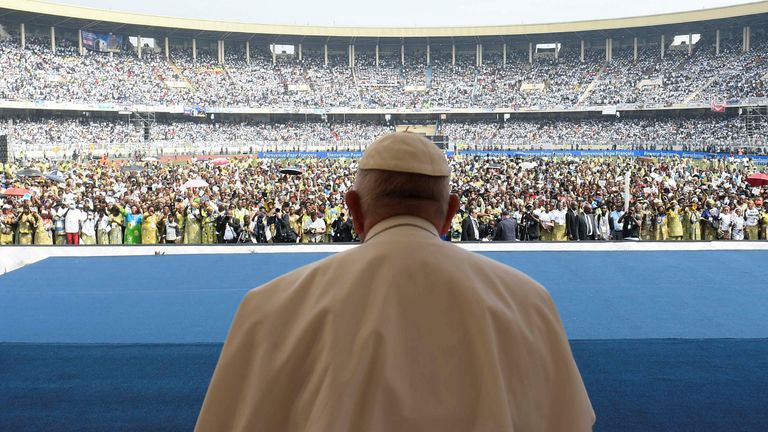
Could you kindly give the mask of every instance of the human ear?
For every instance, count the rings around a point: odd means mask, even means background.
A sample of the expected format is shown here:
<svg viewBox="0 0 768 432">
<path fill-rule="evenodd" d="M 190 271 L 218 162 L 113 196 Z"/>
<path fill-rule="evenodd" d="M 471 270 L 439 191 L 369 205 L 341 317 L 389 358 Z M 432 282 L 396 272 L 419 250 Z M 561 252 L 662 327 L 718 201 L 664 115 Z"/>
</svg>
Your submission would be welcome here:
<svg viewBox="0 0 768 432">
<path fill-rule="evenodd" d="M 458 210 L 460 203 L 459 198 L 457 194 L 450 194 L 449 198 L 448 207 L 444 221 L 442 226 L 439 232 L 441 236 L 444 236 L 449 230 L 451 226 L 453 218 Z"/>
<path fill-rule="evenodd" d="M 350 190 L 345 195 L 345 201 L 351 215 L 354 228 L 360 239 L 364 241 L 365 237 L 364 220 L 364 215 L 362 209 L 360 195 L 354 190 Z"/>
</svg>

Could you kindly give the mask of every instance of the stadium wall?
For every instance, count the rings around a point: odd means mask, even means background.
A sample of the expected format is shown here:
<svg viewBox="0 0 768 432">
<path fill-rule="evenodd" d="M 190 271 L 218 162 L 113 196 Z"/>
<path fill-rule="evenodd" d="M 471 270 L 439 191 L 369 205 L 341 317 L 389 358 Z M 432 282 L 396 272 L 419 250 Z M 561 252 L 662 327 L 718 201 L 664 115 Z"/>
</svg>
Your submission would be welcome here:
<svg viewBox="0 0 768 432">
<path fill-rule="evenodd" d="M 354 248 L 357 244 L 286 245 L 168 245 L 159 244 L 153 245 L 85 246 L 4 246 L 0 255 L 0 275 L 49 258 L 128 257 L 134 256 L 248 254 L 338 253 Z M 475 252 L 642 252 L 665 251 L 725 251 L 758 250 L 768 251 L 768 241 L 718 242 L 635 242 L 526 242 L 460 243 L 456 246 Z"/>
</svg>

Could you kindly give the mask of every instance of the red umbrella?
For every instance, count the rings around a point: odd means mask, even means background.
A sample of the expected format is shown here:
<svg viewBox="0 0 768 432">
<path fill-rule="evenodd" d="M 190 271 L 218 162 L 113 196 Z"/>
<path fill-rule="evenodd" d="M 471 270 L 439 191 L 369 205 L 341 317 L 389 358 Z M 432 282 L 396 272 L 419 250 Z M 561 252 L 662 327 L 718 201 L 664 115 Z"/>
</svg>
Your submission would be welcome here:
<svg viewBox="0 0 768 432">
<path fill-rule="evenodd" d="M 216 166 L 223 166 L 229 164 L 229 161 L 225 158 L 216 158 L 211 161 L 212 164 Z"/>
<path fill-rule="evenodd" d="M 21 188 L 12 187 L 7 189 L 1 193 L 0 194 L 7 196 L 23 196 L 31 193 L 29 190 Z"/>
<path fill-rule="evenodd" d="M 746 182 L 751 185 L 757 187 L 761 186 L 768 185 L 768 174 L 764 173 L 755 173 L 746 178 Z"/>
</svg>

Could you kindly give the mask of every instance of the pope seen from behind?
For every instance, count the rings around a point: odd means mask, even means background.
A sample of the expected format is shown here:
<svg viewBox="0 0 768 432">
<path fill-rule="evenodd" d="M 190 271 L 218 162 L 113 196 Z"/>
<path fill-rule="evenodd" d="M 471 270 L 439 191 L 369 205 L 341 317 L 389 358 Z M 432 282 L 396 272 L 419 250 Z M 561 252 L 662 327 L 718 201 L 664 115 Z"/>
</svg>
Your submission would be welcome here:
<svg viewBox="0 0 768 432">
<path fill-rule="evenodd" d="M 546 289 L 515 269 L 441 240 L 460 204 L 457 196 L 450 193 L 450 168 L 443 153 L 429 140 L 413 133 L 395 133 L 383 136 L 370 145 L 361 158 L 354 185 L 345 198 L 362 245 L 298 269 L 250 291 L 239 306 L 208 389 L 196 426 L 196 431 L 272 431 L 385 432 L 436 431 L 591 431 L 595 416 L 556 309 Z"/>
</svg>

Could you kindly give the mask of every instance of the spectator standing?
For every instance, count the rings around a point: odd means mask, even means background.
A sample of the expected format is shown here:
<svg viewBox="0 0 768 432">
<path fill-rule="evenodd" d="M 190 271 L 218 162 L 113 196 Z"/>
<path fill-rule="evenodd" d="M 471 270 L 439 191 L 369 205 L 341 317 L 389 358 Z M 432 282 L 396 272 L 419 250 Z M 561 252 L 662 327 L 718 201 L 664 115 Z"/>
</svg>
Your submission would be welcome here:
<svg viewBox="0 0 768 432">
<path fill-rule="evenodd" d="M 241 227 L 238 219 L 232 216 L 231 210 L 227 209 L 216 219 L 216 230 L 219 234 L 219 243 L 237 243 L 240 235 Z"/>
<path fill-rule="evenodd" d="M 96 245 L 96 226 L 97 222 L 94 215 L 93 211 L 87 211 L 84 219 L 82 222 L 81 234 L 80 239 L 80 244 L 85 245 Z"/>
<path fill-rule="evenodd" d="M 698 207 L 698 203 L 694 201 L 690 203 L 685 214 L 685 223 L 689 225 L 690 235 L 690 239 L 693 241 L 697 241 L 702 239 L 702 234 L 701 232 L 702 228 L 700 223 L 701 219 L 701 212 Z"/>
<path fill-rule="evenodd" d="M 683 227 L 680 218 L 680 212 L 678 204 L 675 202 L 673 202 L 668 209 L 667 214 L 667 220 L 668 238 L 672 240 L 683 240 Z"/>
<path fill-rule="evenodd" d="M 579 215 L 580 231 L 579 229 L 580 240 L 595 240 L 599 238 L 599 231 L 596 218 L 593 212 L 593 210 L 590 204 L 585 204 L 583 208 L 583 212 Z"/>
<path fill-rule="evenodd" d="M 553 209 L 551 204 L 547 203 L 543 211 L 538 212 L 538 217 L 540 221 L 541 231 L 541 240 L 546 241 L 554 241 L 554 222 L 552 216 Z"/>
<path fill-rule="evenodd" d="M 623 225 L 620 221 L 625 211 L 620 210 L 620 205 L 613 203 L 615 204 L 611 204 L 611 211 L 609 214 L 609 220 L 611 228 L 611 240 L 623 240 L 623 233 L 624 229 Z"/>
<path fill-rule="evenodd" d="M 332 223 L 333 235 L 333 242 L 351 242 L 353 239 L 352 231 L 353 227 L 352 221 L 342 212 L 336 220 Z"/>
<path fill-rule="evenodd" d="M 43 209 L 40 213 L 35 213 L 35 233 L 34 244 L 39 245 L 53 245 L 53 222 L 48 211 Z"/>
<path fill-rule="evenodd" d="M 202 221 L 201 244 L 214 244 L 220 242 L 218 237 L 224 234 L 217 229 L 217 221 L 219 217 L 213 204 L 211 201 L 207 201 L 202 207 L 201 211 Z"/>
<path fill-rule="evenodd" d="M 68 209 L 65 210 L 63 216 L 65 232 L 66 232 L 66 240 L 68 245 L 80 245 L 80 233 L 84 216 L 80 209 L 76 206 L 75 202 L 71 202 Z"/>
<path fill-rule="evenodd" d="M 733 213 L 731 223 L 732 228 L 731 235 L 731 240 L 744 240 L 745 234 L 745 220 L 742 213 L 742 209 L 740 207 L 736 207 Z"/>
<path fill-rule="evenodd" d="M 97 244 L 101 245 L 105 245 L 109 244 L 109 232 L 111 228 L 109 218 L 105 212 L 103 208 L 97 209 L 96 235 L 97 239 Z"/>
<path fill-rule="evenodd" d="M 579 241 L 581 238 L 581 220 L 580 215 L 578 209 L 578 205 L 576 201 L 570 203 L 570 207 L 566 215 L 566 228 L 568 240 L 573 241 Z"/>
<path fill-rule="evenodd" d="M 621 236 L 622 240 L 640 240 L 640 236 L 642 221 L 641 213 L 642 209 L 639 204 L 634 208 L 630 207 L 627 212 L 623 212 L 617 222 L 622 225 L 622 234 Z"/>
<path fill-rule="evenodd" d="M 141 225 L 143 217 L 137 206 L 134 205 L 130 207 L 126 206 L 124 218 L 125 218 L 125 227 L 124 244 L 133 244 L 131 245 L 141 244 Z"/>
<path fill-rule="evenodd" d="M 553 224 L 554 222 L 553 233 L 553 241 L 564 241 L 568 240 L 566 229 L 567 227 L 567 222 L 566 218 L 567 214 L 567 206 L 565 200 L 562 200 L 558 202 L 556 209 L 552 211 L 551 216 Z"/>
<path fill-rule="evenodd" d="M 184 244 L 198 244 L 202 243 L 202 222 L 203 216 L 200 209 L 200 202 L 199 198 L 195 198 L 187 208 L 185 217 L 184 218 L 184 234 L 183 236 Z"/>
<path fill-rule="evenodd" d="M 471 207 L 467 209 L 467 217 L 462 221 L 461 228 L 461 241 L 475 241 L 475 242 L 480 240 L 480 230 L 478 218 L 478 209 Z"/>
<path fill-rule="evenodd" d="M 323 219 L 321 214 L 317 212 L 312 212 L 310 221 L 306 229 L 309 239 L 309 243 L 318 243 L 322 242 L 326 229 L 325 221 Z"/>
<path fill-rule="evenodd" d="M 123 244 L 123 228 L 125 224 L 125 218 L 121 209 L 117 205 L 113 205 L 110 211 L 108 218 L 110 226 L 109 235 L 109 245 L 116 245 Z"/>
<path fill-rule="evenodd" d="M 664 241 L 668 239 L 668 229 L 667 214 L 662 204 L 658 204 L 656 208 L 656 212 L 654 220 L 654 241 Z"/>
<path fill-rule="evenodd" d="M 501 215 L 501 219 L 497 225 L 495 231 L 493 241 L 516 241 L 516 236 L 517 228 L 515 219 L 511 218 L 510 214 L 507 210 L 503 210 Z"/>
<path fill-rule="evenodd" d="M 141 244 L 157 244 L 159 241 L 158 228 L 161 218 L 155 211 L 155 207 L 150 206 L 147 212 L 142 215 L 141 230 Z"/>
<path fill-rule="evenodd" d="M 733 216 L 730 210 L 730 206 L 725 205 L 719 213 L 718 222 L 719 222 L 717 240 L 730 240 L 733 226 L 732 220 Z"/>
<path fill-rule="evenodd" d="M 744 213 L 746 235 L 746 239 L 751 240 L 757 240 L 758 238 L 760 211 L 756 207 L 754 200 L 749 200 L 747 209 Z"/>
<path fill-rule="evenodd" d="M 0 214 L 0 245 L 10 245 L 14 244 L 14 231 L 17 219 L 10 204 L 3 204 L 2 209 L 2 214 Z"/>
<path fill-rule="evenodd" d="M 18 244 L 23 245 L 31 245 L 33 242 L 33 236 L 35 224 L 35 216 L 32 212 L 28 203 L 29 202 L 25 202 L 22 208 L 22 213 L 18 221 Z"/>
</svg>

